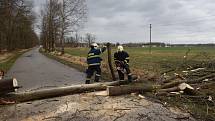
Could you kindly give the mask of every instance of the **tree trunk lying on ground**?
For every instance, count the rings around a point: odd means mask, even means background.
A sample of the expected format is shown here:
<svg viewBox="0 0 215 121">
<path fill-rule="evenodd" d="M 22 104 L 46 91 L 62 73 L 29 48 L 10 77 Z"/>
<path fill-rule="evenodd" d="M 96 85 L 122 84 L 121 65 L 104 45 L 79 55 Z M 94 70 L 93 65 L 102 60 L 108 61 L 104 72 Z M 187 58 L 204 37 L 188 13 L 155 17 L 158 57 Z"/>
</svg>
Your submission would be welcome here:
<svg viewBox="0 0 215 121">
<path fill-rule="evenodd" d="M 152 91 L 157 89 L 157 87 L 152 85 L 141 86 L 127 85 L 124 85 L 120 86 L 108 86 L 107 89 L 107 94 L 110 96 L 115 96 L 120 95 L 127 94 L 135 92 L 152 92 Z"/>
<path fill-rule="evenodd" d="M 152 85 L 138 86 L 130 85 L 114 86 L 108 86 L 107 89 L 107 94 L 110 96 L 114 96 L 126 94 L 137 92 L 155 92 L 160 93 L 164 94 L 162 93 L 172 92 L 185 91 L 186 94 L 186 92 L 190 93 L 195 94 L 195 92 L 194 88 L 193 88 L 189 85 L 185 83 L 181 83 L 180 85 L 179 83 L 176 85 L 171 86 L 173 87 L 166 88 L 162 88 L 162 86 L 158 85 Z M 167 87 L 166 85 L 165 87 Z"/>
<path fill-rule="evenodd" d="M 207 75 L 194 80 L 190 80 L 187 82 L 192 84 L 195 83 L 199 83 L 204 80 L 210 78 L 215 77 L 215 73 L 213 73 L 208 75 Z"/>
<path fill-rule="evenodd" d="M 59 87 L 47 89 L 33 91 L 20 93 L 11 93 L 4 96 L 3 98 L 11 100 L 15 100 L 17 102 L 24 102 L 34 100 L 43 99 L 60 96 L 64 96 L 66 95 L 82 93 L 96 91 L 107 90 L 108 95 L 111 96 L 126 94 L 128 94 L 134 92 L 145 92 L 160 91 L 158 90 L 165 92 L 165 90 L 168 92 L 172 89 L 178 89 L 177 85 L 174 85 L 172 81 L 171 84 L 167 83 L 167 85 L 162 87 L 169 87 L 169 85 L 173 84 L 171 88 L 163 89 L 162 91 L 161 88 L 162 86 L 158 85 L 150 85 L 140 86 L 128 85 L 124 85 L 122 84 L 127 84 L 127 81 L 113 81 L 115 82 L 98 83 L 92 84 L 88 84 L 76 85 L 64 87 Z M 175 84 L 179 84 L 179 82 L 174 82 Z"/>
<path fill-rule="evenodd" d="M 14 93 L 8 94 L 3 98 L 14 100 L 18 102 L 22 102 L 40 99 L 42 99 L 54 97 L 67 95 L 94 91 L 107 90 L 108 94 L 108 95 L 112 96 L 116 95 L 127 94 L 134 92 L 154 92 L 152 91 L 161 92 L 165 92 L 180 91 L 179 85 L 183 83 L 197 83 L 207 78 L 215 76 L 215 74 L 211 74 L 204 77 L 199 78 L 199 79 L 187 81 L 188 80 L 178 80 L 172 81 L 163 85 L 150 85 L 140 86 L 128 85 L 120 86 L 118 85 L 127 84 L 127 81 L 118 81 L 102 83 L 88 84 L 78 85 L 63 87 L 59 87 L 47 89 L 40 90 L 28 92 L 20 93 Z M 15 86 L 12 80 L 9 80 L 10 84 L 6 84 L 6 82 L 4 81 L 0 82 L 0 85 L 3 84 L 10 85 L 14 85 L 12 86 L 6 87 L 9 89 L 13 89 L 9 91 L 13 91 Z M 5 88 L 4 86 L 0 86 L 0 89 L 5 90 Z M 194 89 L 190 89 L 188 90 L 192 90 Z M 190 87 L 185 87 L 188 88 Z"/>
<path fill-rule="evenodd" d="M 0 82 L 0 95 L 7 94 L 5 93 L 15 92 L 18 87 L 18 83 L 16 79 L 14 78 L 10 79 L 1 79 Z"/>
<path fill-rule="evenodd" d="M 161 86 L 161 88 L 166 89 L 166 88 L 170 88 L 178 85 L 182 83 L 186 82 L 186 80 L 174 80 L 174 81 L 167 83 Z"/>
<path fill-rule="evenodd" d="M 28 92 L 18 93 L 14 93 L 8 94 L 3 98 L 7 99 L 14 100 L 18 102 L 24 102 L 33 100 L 49 98 L 53 97 L 69 95 L 70 94 L 74 94 L 88 92 L 104 90 L 106 90 L 107 86 L 115 86 L 127 83 L 124 81 L 113 81 L 115 82 L 98 83 L 92 84 L 74 85 L 75 86 L 59 87 L 53 88 L 40 90 Z"/>
</svg>

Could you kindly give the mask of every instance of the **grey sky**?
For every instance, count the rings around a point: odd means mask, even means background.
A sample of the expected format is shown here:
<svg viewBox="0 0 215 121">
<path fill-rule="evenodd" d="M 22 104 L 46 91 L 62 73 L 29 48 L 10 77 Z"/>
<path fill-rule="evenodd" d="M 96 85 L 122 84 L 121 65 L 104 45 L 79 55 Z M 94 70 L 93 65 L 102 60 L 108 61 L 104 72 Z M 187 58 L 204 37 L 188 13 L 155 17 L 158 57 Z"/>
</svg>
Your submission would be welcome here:
<svg viewBox="0 0 215 121">
<path fill-rule="evenodd" d="M 87 0 L 88 8 L 89 10 L 88 21 L 85 25 L 84 29 L 81 30 L 82 34 L 87 32 L 95 34 L 97 38 L 97 41 L 108 42 L 108 41 L 115 42 L 125 43 L 126 42 L 149 42 L 149 24 L 152 24 L 152 41 L 170 43 L 215 43 L 215 4 L 215 0 Z M 41 7 L 41 4 L 45 2 L 45 0 L 35 0 L 35 9 L 38 13 Z"/>
</svg>

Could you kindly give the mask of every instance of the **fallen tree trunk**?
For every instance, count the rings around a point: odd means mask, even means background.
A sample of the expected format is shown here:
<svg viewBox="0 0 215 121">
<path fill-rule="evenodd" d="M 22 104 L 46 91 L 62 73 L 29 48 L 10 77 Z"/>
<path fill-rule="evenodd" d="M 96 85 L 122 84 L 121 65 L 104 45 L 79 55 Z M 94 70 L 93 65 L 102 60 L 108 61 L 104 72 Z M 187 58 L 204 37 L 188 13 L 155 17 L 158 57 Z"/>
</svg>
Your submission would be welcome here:
<svg viewBox="0 0 215 121">
<path fill-rule="evenodd" d="M 110 96 L 114 96 L 126 94 L 137 92 L 151 92 L 157 89 L 159 87 L 151 85 L 141 86 L 127 85 L 123 85 L 121 86 L 108 86 L 107 89 L 107 94 Z"/>
<path fill-rule="evenodd" d="M 186 80 L 174 80 L 174 81 L 167 83 L 161 86 L 162 90 L 163 89 L 169 88 L 177 86 L 182 83 L 186 82 Z"/>
<path fill-rule="evenodd" d="M 177 86 L 169 88 L 167 88 L 158 90 L 159 93 L 168 92 L 176 92 L 181 91 L 179 87 Z"/>
<path fill-rule="evenodd" d="M 14 100 L 18 102 L 24 102 L 34 100 L 49 98 L 53 97 L 62 96 L 73 94 L 88 92 L 95 91 L 106 90 L 107 86 L 113 86 L 120 85 L 125 83 L 125 81 L 113 81 L 115 82 L 98 83 L 92 84 L 74 85 L 75 86 L 59 87 L 53 88 L 40 90 L 28 92 L 20 93 L 14 93 L 8 94 L 3 98 L 7 99 Z"/>
<path fill-rule="evenodd" d="M 213 73 L 208 75 L 198 78 L 199 79 L 189 80 L 187 82 L 192 84 L 195 83 L 199 83 L 205 79 L 209 79 L 210 78 L 215 77 L 215 73 Z"/>
<path fill-rule="evenodd" d="M 12 92 L 15 92 L 18 87 L 18 83 L 16 79 L 15 78 L 11 78 L 9 79 L 1 79 L 0 82 L 0 94 L 4 94 Z"/>
</svg>

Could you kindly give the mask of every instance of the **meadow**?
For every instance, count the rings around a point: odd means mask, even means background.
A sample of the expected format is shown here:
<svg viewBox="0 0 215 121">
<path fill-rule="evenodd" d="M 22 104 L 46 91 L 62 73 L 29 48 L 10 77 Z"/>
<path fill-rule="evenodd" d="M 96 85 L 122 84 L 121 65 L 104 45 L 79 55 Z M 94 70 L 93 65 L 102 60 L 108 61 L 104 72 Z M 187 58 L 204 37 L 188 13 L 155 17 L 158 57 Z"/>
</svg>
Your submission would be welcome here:
<svg viewBox="0 0 215 121">
<path fill-rule="evenodd" d="M 130 57 L 130 67 L 134 69 L 138 69 L 160 73 L 167 71 L 173 68 L 181 67 L 184 63 L 203 63 L 215 60 L 215 48 L 211 47 L 153 47 L 152 49 L 152 53 L 149 52 L 149 48 L 143 48 L 125 47 L 125 50 L 129 53 Z M 75 56 L 86 57 L 89 50 L 89 48 L 66 48 L 65 51 L 69 54 Z M 107 62 L 107 52 L 105 52 L 102 56 L 103 59 L 106 64 Z M 115 51 L 116 53 L 116 47 L 112 47 L 112 56 Z"/>
<path fill-rule="evenodd" d="M 149 48 L 143 48 L 125 47 L 125 50 L 129 53 L 130 57 L 130 62 L 129 64 L 131 68 L 132 74 L 138 76 L 139 83 L 135 83 L 142 86 L 153 84 L 162 84 L 163 79 L 166 78 L 167 79 L 173 77 L 176 73 L 180 75 L 180 77 L 185 78 L 189 80 L 193 80 L 197 79 L 214 72 L 215 68 L 215 47 L 170 47 L 166 48 L 162 47 L 152 47 L 152 53 L 149 53 Z M 214 77 L 211 81 L 194 84 L 190 84 L 195 88 L 199 88 L 198 95 L 192 96 L 180 94 L 180 95 L 165 96 L 160 96 L 156 95 L 156 92 L 150 93 L 143 93 L 148 97 L 155 99 L 159 99 L 161 102 L 165 102 L 168 106 L 177 107 L 192 114 L 196 119 L 205 120 L 211 120 L 211 121 L 215 119 L 215 112 L 214 103 L 208 102 L 208 96 L 215 98 L 214 91 Z M 58 52 L 51 53 L 46 55 L 63 63 L 84 72 L 87 67 L 86 60 L 87 54 L 90 49 L 88 48 L 65 48 L 65 55 L 59 55 Z M 106 51 L 102 56 L 103 60 L 102 66 L 102 80 L 107 81 L 111 81 L 110 71 L 108 70 L 107 53 Z M 202 71 L 193 72 L 191 71 L 202 68 L 206 69 Z M 116 47 L 112 47 L 112 57 L 114 52 L 116 52 Z M 116 70 L 115 71 L 115 75 L 117 75 Z"/>
</svg>

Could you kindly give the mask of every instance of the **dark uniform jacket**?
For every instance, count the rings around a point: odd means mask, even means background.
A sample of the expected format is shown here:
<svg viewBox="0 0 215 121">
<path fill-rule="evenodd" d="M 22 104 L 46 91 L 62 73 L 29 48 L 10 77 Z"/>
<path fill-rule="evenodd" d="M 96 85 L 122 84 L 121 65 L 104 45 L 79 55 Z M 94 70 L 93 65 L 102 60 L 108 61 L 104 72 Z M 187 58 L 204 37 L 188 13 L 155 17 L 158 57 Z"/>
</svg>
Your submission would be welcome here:
<svg viewBox="0 0 215 121">
<path fill-rule="evenodd" d="M 105 46 L 104 48 L 98 49 L 94 49 L 94 48 L 90 50 L 88 54 L 87 61 L 88 66 L 102 65 L 101 64 L 102 58 L 100 57 L 101 53 L 102 53 L 106 50 Z"/>
<path fill-rule="evenodd" d="M 128 64 L 129 62 L 129 54 L 125 51 L 118 51 L 114 53 L 114 60 L 116 61 L 120 61 L 124 62 Z"/>
</svg>

